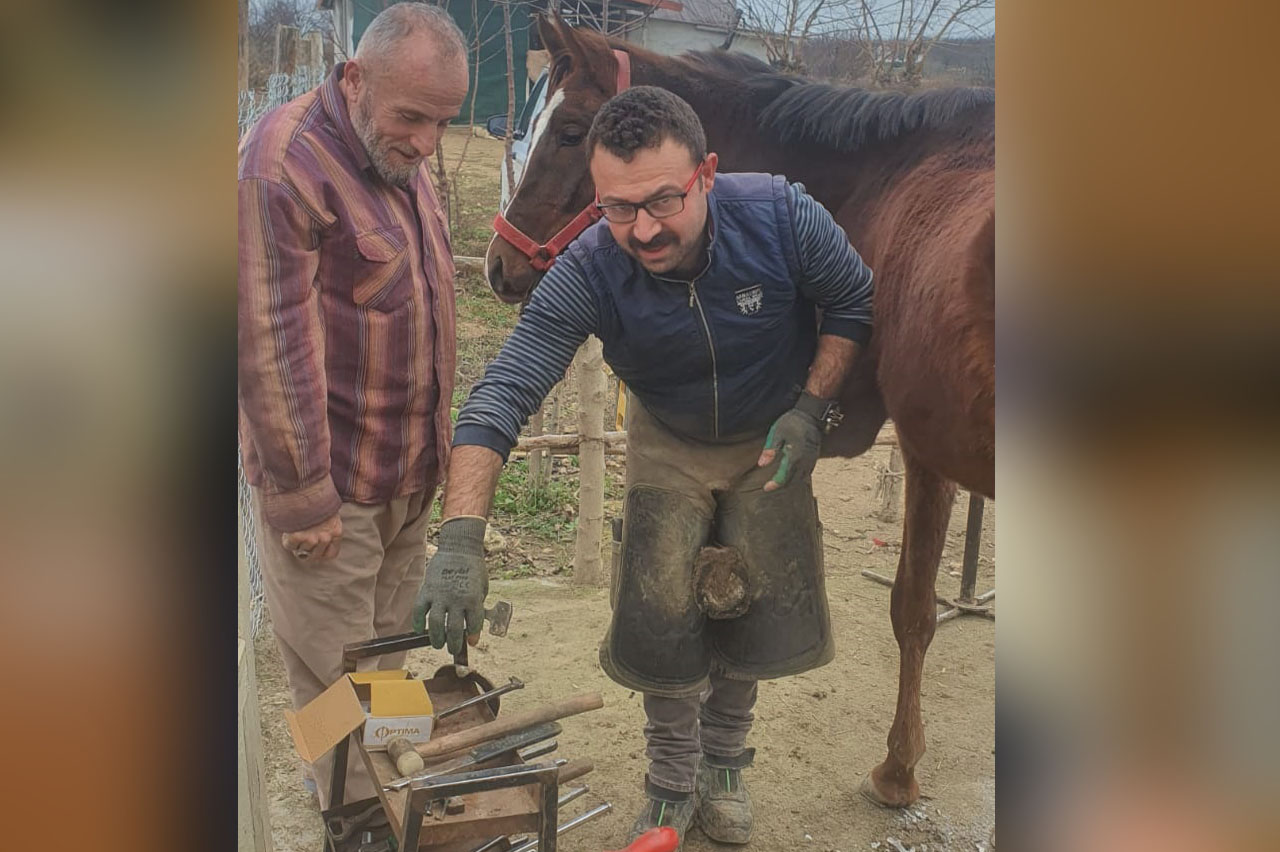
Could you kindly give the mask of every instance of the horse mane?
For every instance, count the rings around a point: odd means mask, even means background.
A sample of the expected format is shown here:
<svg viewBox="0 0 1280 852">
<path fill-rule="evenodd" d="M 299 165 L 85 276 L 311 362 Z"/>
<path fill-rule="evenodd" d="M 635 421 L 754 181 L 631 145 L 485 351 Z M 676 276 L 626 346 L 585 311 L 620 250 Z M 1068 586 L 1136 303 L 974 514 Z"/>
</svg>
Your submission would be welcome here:
<svg viewBox="0 0 1280 852">
<path fill-rule="evenodd" d="M 725 79 L 724 90 L 740 110 L 751 109 L 760 125 L 774 131 L 783 143 L 814 143 L 842 152 L 851 152 L 873 142 L 889 140 L 912 131 L 938 129 L 969 112 L 995 103 L 994 89 L 974 87 L 958 87 L 930 90 L 910 94 L 874 91 L 853 87 L 833 86 L 777 71 L 760 60 L 742 53 L 717 50 L 688 52 L 678 59 L 691 70 Z"/>
</svg>

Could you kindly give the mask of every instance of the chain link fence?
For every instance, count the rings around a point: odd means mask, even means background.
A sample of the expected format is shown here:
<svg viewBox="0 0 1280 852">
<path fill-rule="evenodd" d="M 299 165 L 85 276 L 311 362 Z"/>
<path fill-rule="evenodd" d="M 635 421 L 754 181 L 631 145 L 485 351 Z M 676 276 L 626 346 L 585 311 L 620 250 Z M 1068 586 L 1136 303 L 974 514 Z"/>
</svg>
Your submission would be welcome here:
<svg viewBox="0 0 1280 852">
<path fill-rule="evenodd" d="M 300 67 L 291 74 L 273 74 L 268 78 L 266 92 L 250 90 L 238 92 L 238 125 L 241 138 L 268 111 L 304 94 L 322 83 L 326 74 L 324 67 Z M 242 543 L 248 564 L 250 593 L 250 631 L 252 636 L 256 636 L 262 623 L 265 604 L 262 577 L 256 543 L 256 533 L 252 502 L 252 493 L 244 473 L 241 456 L 238 452 L 237 465 L 238 487 L 238 507 L 244 539 Z"/>
<path fill-rule="evenodd" d="M 238 453 L 237 465 L 238 487 L 238 509 L 241 523 L 239 527 L 243 535 L 242 547 L 248 564 L 250 605 L 249 624 L 250 636 L 256 637 L 262 622 L 265 604 L 263 583 L 256 543 L 256 533 L 252 502 L 252 493 L 244 473 L 242 462 Z"/>
<path fill-rule="evenodd" d="M 238 93 L 238 120 L 239 132 L 242 137 L 263 114 L 317 87 L 323 82 L 326 72 L 324 68 L 319 66 L 297 68 L 292 74 L 277 73 L 268 76 L 266 91 L 243 90 Z"/>
</svg>

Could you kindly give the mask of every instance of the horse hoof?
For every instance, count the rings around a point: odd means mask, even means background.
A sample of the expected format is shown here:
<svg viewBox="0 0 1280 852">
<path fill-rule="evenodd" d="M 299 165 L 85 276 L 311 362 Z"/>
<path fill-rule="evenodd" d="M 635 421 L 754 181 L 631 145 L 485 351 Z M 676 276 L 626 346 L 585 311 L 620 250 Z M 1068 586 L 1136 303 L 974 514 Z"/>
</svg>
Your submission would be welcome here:
<svg viewBox="0 0 1280 852">
<path fill-rule="evenodd" d="M 877 786 L 874 775 L 870 774 L 863 779 L 859 789 L 860 794 L 870 802 L 882 808 L 901 808 L 913 805 L 918 798 L 918 792 L 914 795 L 888 795 Z"/>
</svg>

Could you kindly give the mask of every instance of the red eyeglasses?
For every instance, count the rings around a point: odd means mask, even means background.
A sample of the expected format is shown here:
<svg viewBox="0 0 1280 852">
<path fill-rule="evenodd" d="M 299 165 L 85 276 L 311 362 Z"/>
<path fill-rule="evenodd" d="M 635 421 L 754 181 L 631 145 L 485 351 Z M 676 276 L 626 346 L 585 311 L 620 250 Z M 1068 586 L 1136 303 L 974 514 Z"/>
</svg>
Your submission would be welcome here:
<svg viewBox="0 0 1280 852">
<path fill-rule="evenodd" d="M 702 171 L 704 163 L 700 162 L 681 193 L 661 196 L 641 203 L 600 204 L 598 198 L 595 206 L 608 221 L 619 224 L 631 223 L 636 220 L 639 209 L 644 209 L 650 216 L 656 219 L 666 218 L 680 213 L 684 208 L 685 200 L 697 178 Z"/>
</svg>

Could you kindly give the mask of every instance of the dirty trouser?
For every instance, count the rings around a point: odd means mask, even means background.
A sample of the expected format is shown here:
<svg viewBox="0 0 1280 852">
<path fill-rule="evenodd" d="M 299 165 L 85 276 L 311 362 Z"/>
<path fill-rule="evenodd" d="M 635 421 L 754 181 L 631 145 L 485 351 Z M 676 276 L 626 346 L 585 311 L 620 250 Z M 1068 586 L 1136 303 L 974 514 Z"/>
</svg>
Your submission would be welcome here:
<svg viewBox="0 0 1280 852">
<path fill-rule="evenodd" d="M 254 492 L 257 547 L 271 619 L 296 709 L 304 706 L 342 676 L 342 648 L 346 644 L 409 631 L 412 605 L 424 575 L 426 529 L 434 488 L 377 505 L 343 503 L 339 512 L 343 528 L 339 556 L 330 560 L 299 560 L 281 543 L 281 533 L 268 525 L 261 509 L 262 499 Z M 373 796 L 377 794 L 358 755 L 350 754 L 344 799 L 349 802 Z M 332 751 L 311 765 L 322 808 L 328 807 L 332 767 Z M 360 669 L 391 669 L 403 666 L 404 653 L 360 661 Z"/>
<path fill-rule="evenodd" d="M 709 754 L 729 766 L 742 755 L 754 717 L 751 711 L 757 698 L 757 682 L 753 680 L 734 680 L 713 669 L 708 689 L 698 696 L 690 698 L 671 698 L 648 694 L 643 698 L 647 721 L 644 731 L 647 743 L 646 755 L 650 762 L 648 777 L 651 782 L 668 790 L 693 792 L 700 754 Z"/>
<path fill-rule="evenodd" d="M 822 571 L 820 530 L 810 477 L 800 478 L 774 493 L 763 490 L 778 464 L 756 468 L 764 435 L 724 445 L 685 440 L 659 424 L 632 396 L 628 435 L 627 486 L 621 559 L 612 586 L 613 619 L 600 651 L 601 665 L 614 681 L 645 693 L 652 782 L 674 790 L 692 789 L 699 750 L 725 759 L 740 755 L 751 723 L 756 680 L 798 673 L 826 664 L 835 655 Z M 748 610 L 737 618 L 708 620 L 698 608 L 693 587 L 693 559 L 708 540 L 739 550 L 746 570 Z"/>
</svg>

